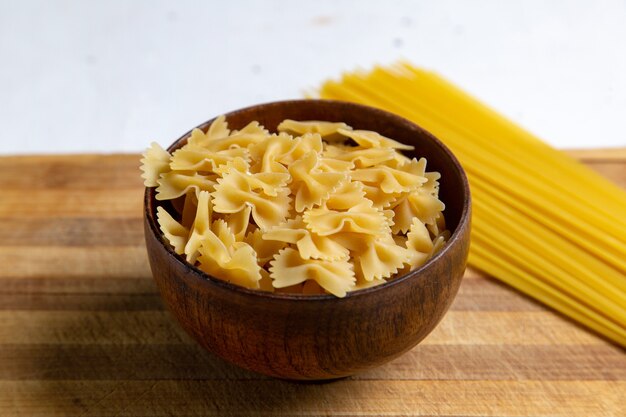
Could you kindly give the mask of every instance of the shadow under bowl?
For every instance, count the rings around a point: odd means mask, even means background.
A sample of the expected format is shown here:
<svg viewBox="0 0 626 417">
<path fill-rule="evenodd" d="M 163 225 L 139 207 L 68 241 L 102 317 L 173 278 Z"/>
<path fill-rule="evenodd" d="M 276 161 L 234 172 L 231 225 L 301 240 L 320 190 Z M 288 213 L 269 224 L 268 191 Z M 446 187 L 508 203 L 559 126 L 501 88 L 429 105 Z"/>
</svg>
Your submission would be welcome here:
<svg viewBox="0 0 626 417">
<path fill-rule="evenodd" d="M 230 128 L 239 129 L 255 119 L 272 132 L 283 119 L 342 121 L 356 129 L 372 130 L 401 142 L 415 146 L 415 151 L 404 152 L 407 156 L 426 157 L 428 170 L 441 172 L 440 199 L 447 205 L 444 213 L 451 236 L 445 247 L 422 267 L 379 286 L 350 293 L 344 298 L 327 295 L 306 295 L 269 293 L 243 288 L 212 277 L 186 262 L 183 257 L 175 254 L 160 232 L 156 217 L 157 202 L 154 188 L 146 188 L 144 203 L 145 238 L 152 272 L 165 304 L 187 332 L 209 351 L 238 366 L 270 376 L 296 380 L 325 380 L 341 378 L 378 366 L 395 358 L 412 348 L 431 332 L 444 315 L 456 295 L 464 272 L 469 246 L 470 218 L 470 194 L 467 179 L 458 161 L 442 143 L 420 127 L 398 116 L 378 109 L 345 102 L 325 100 L 298 100 L 266 103 L 225 114 Z M 189 137 L 189 131 L 169 147 L 170 152 L 184 145 Z M 205 131 L 212 124 L 210 120 L 197 127 Z"/>
</svg>

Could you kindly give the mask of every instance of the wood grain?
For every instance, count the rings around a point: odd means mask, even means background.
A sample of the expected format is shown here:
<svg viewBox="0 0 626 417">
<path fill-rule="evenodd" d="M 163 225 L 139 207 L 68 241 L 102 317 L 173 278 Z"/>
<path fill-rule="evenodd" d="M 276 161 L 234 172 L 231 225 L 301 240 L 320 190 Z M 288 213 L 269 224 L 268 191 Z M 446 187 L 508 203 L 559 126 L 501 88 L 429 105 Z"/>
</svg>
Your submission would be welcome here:
<svg viewBox="0 0 626 417">
<path fill-rule="evenodd" d="M 152 281 L 142 243 L 140 190 L 137 190 L 137 155 L 37 156 L 0 158 L 0 305 L 0 416 L 132 415 L 161 416 L 169 415 L 402 416 L 626 416 L 626 353 L 502 284 L 469 269 L 451 311 L 423 343 L 385 366 L 327 385 L 303 385 L 269 379 L 228 365 L 197 347 L 165 311 Z M 616 152 L 577 153 L 593 168 L 626 189 L 626 158 Z M 107 210 L 81 208 L 81 204 L 69 202 L 50 208 L 58 201 L 86 192 L 105 203 L 112 189 L 139 203 L 120 199 Z M 25 208 L 24 213 L 15 213 L 8 206 Z M 94 160 L 106 169 L 93 170 Z M 33 188 L 45 193 L 30 193 Z"/>
<path fill-rule="evenodd" d="M 167 343 L 172 341 L 183 340 L 193 343 L 190 339 L 182 337 L 183 331 L 172 319 L 166 310 L 152 311 L 65 311 L 28 311 L 12 310 L 0 312 L 0 340 L 10 340 L 16 344 L 41 344 L 94 343 L 98 344 L 123 343 L 134 340 L 143 343 Z M 593 345 L 604 344 L 603 340 L 581 328 L 571 326 L 569 322 L 554 314 L 543 311 L 531 312 L 459 311 L 450 311 L 438 326 L 421 344 L 428 345 L 434 344 L 439 345 L 457 344 L 472 345 L 490 345 L 500 343 L 502 335 L 507 334 L 508 343 L 519 345 L 540 345 L 549 344 L 572 345 Z"/>
<path fill-rule="evenodd" d="M 88 381 L 0 381 L 0 409 L 20 410 L 10 415 L 32 416 L 36 415 L 57 416 L 80 415 L 115 416 L 163 415 L 208 416 L 234 415 L 239 416 L 325 416 L 329 415 L 354 416 L 465 416 L 469 415 L 502 416 L 623 416 L 626 411 L 623 394 L 626 390 L 626 383 L 622 381 L 402 381 L 387 380 L 369 381 L 347 380 L 325 385 L 301 385 L 275 380 L 233 380 L 226 383 L 221 378 L 198 381 L 180 380 L 111 381 L 106 380 Z"/>
</svg>

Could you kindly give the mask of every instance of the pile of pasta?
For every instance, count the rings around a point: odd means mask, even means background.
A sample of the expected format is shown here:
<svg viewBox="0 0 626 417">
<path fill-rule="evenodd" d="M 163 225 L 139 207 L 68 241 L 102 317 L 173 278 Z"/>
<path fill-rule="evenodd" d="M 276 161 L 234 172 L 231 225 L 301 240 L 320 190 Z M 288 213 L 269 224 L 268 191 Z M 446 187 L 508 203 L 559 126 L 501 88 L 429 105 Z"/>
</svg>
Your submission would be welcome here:
<svg viewBox="0 0 626 417">
<path fill-rule="evenodd" d="M 157 208 L 157 219 L 163 235 L 175 252 L 211 276 L 248 288 L 270 291 L 306 294 L 331 294 L 342 298 L 348 292 L 381 284 L 422 265 L 442 248 L 449 236 L 443 215 L 444 205 L 438 198 L 440 173 L 426 171 L 426 159 L 407 158 L 400 151 L 413 148 L 372 131 L 356 130 L 344 123 L 284 120 L 272 134 L 255 120 L 240 130 L 231 130 L 222 115 L 212 123 L 206 133 L 199 129 L 193 130 L 186 144 L 171 154 L 153 142 L 141 159 L 144 183 L 148 187 L 156 187 L 156 199 L 164 202 Z"/>
<path fill-rule="evenodd" d="M 468 175 L 473 197 L 473 216 L 469 264 L 488 273 L 548 305 L 626 348 L 626 192 L 563 153 L 554 149 L 436 74 L 404 63 L 391 66 L 345 74 L 340 80 L 325 82 L 319 94 L 324 98 L 351 101 L 385 109 L 410 119 L 440 138 L 458 157 Z"/>
</svg>

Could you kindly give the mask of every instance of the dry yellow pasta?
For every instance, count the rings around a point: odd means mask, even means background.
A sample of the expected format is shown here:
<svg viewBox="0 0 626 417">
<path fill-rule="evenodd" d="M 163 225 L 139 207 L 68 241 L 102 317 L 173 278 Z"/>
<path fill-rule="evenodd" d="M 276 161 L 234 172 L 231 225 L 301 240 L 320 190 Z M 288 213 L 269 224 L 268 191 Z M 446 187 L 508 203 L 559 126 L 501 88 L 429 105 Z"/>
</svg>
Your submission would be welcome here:
<svg viewBox="0 0 626 417">
<path fill-rule="evenodd" d="M 626 193 L 578 162 L 555 150 L 434 73 L 401 63 L 388 68 L 376 67 L 372 71 L 345 74 L 340 81 L 327 81 L 320 90 L 320 97 L 358 102 L 392 111 L 415 122 L 442 140 L 458 156 L 468 175 L 474 202 L 473 227 L 469 263 L 547 304 L 621 345 L 626 346 L 626 214 Z M 397 212 L 394 221 L 406 228 Z"/>
<path fill-rule="evenodd" d="M 307 294 L 332 294 L 341 298 L 349 292 L 382 284 L 423 264 L 442 248 L 449 236 L 443 215 L 444 205 L 438 198 L 440 173 L 426 171 L 426 159 L 410 159 L 399 152 L 414 148 L 371 131 L 355 130 L 343 122 L 285 120 L 278 127 L 278 133 L 271 133 L 255 121 L 240 130 L 230 130 L 224 116 L 216 119 L 206 131 L 193 130 L 186 144 L 171 154 L 153 143 L 143 156 L 141 168 L 146 187 L 156 187 L 156 199 L 162 202 L 157 209 L 157 219 L 164 238 L 186 261 L 217 278 L 248 288 L 270 291 Z"/>
</svg>

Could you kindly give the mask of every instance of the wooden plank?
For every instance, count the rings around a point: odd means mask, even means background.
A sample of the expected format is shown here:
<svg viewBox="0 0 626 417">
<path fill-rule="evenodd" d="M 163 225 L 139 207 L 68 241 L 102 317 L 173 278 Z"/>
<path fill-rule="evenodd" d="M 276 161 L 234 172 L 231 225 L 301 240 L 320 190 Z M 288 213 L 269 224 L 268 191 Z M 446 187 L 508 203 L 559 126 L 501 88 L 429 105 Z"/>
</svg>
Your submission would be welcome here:
<svg viewBox="0 0 626 417">
<path fill-rule="evenodd" d="M 613 183 L 623 189 L 626 188 L 626 163 L 620 162 L 589 162 L 585 164 L 598 173 L 607 178 L 610 178 Z"/>
<path fill-rule="evenodd" d="M 545 307 L 533 299 L 517 292 L 509 286 L 494 279 L 485 277 L 476 272 L 469 274 L 466 272 L 456 297 L 450 309 L 454 311 L 544 311 Z"/>
<path fill-rule="evenodd" d="M 0 293 L 0 310 L 11 311 L 77 311 L 147 311 L 164 310 L 164 305 L 155 287 L 152 293 L 126 294 L 122 293 L 108 294 L 97 294 L 91 293 L 85 294 L 67 293 L 53 294 L 36 292 Z"/>
<path fill-rule="evenodd" d="M 0 344 L 26 345 L 35 344 L 99 344 L 108 345 L 149 344 L 194 343 L 168 312 L 163 311 L 7 311 L 0 311 Z"/>
<path fill-rule="evenodd" d="M 0 344 L 82 344 L 177 343 L 192 343 L 172 317 L 165 311 L 23 311 L 0 311 Z M 421 344 L 426 345 L 490 345 L 497 344 L 534 345 L 556 344 L 561 345 L 605 345 L 605 341 L 566 320 L 548 311 L 526 312 L 449 311 L 438 326 Z"/>
<path fill-rule="evenodd" d="M 408 353 L 385 365 L 352 377 L 356 380 L 598 380 L 626 380 L 626 357 L 619 348 L 607 345 L 571 345 L 565 346 L 537 345 L 419 345 Z M 136 343 L 123 345 L 115 344 L 35 344 L 31 345 L 13 344 L 0 345 L 0 380 L 131 380 L 194 379 L 255 380 L 268 378 L 261 375 L 245 371 L 224 362 L 206 352 L 196 344 L 148 344 Z"/>
<path fill-rule="evenodd" d="M 136 154 L 93 154 L 91 155 L 41 155 L 3 156 L 0 165 L 0 189 L 26 191 L 24 190 L 103 190 L 138 189 L 142 188 L 139 166 L 140 155 Z"/>
<path fill-rule="evenodd" d="M 0 294 L 50 294 L 54 295 L 63 294 L 108 294 L 112 295 L 123 294 L 150 294 L 156 292 L 155 284 L 151 276 L 143 276 L 135 277 L 131 276 L 115 277 L 104 277 L 95 271 L 94 274 L 81 275 L 71 278 L 58 276 L 51 279 L 45 276 L 41 277 L 27 277 L 19 276 L 4 278 L 0 278 Z"/>
<path fill-rule="evenodd" d="M 332 414 L 346 416 L 462 416 L 473 415 L 496 416 L 618 416 L 626 414 L 626 404 L 623 400 L 626 382 L 620 381 L 362 381 L 344 380 L 329 384 L 295 384 L 276 380 L 232 381 L 226 385 L 220 379 L 199 381 L 176 380 L 116 381 L 0 381 L 0 410 L 3 416 L 56 416 L 79 415 L 116 416 L 163 416 L 176 415 L 199 416 L 233 415 L 244 416 L 256 415 L 271 416 L 315 416 Z"/>
<path fill-rule="evenodd" d="M 136 188 L 132 189 L 109 190 L 111 189 L 67 190 L 60 191 L 51 189 L 23 189 L 19 190 L 9 189 L 2 190 L 2 198 L 0 202 L 0 218 L 11 219 L 36 218 L 42 218 L 46 219 L 62 217 L 69 218 L 80 217 L 125 218 L 133 217 L 138 218 L 142 216 L 143 202 L 143 189 Z"/>
<path fill-rule="evenodd" d="M 626 162 L 626 147 L 618 147 L 616 148 L 586 149 L 569 149 L 564 151 L 573 158 L 581 160 L 585 162 L 590 161 L 611 161 Z"/>
<path fill-rule="evenodd" d="M 5 245 L 16 246 L 40 246 L 44 247 L 57 246 L 79 246 L 83 247 L 96 246 L 125 246 L 142 245 L 144 241 L 142 219 L 138 216 L 130 218 L 103 218 L 59 217 L 21 218 L 17 220 L 13 218 L 0 218 L 0 235 Z"/>
<path fill-rule="evenodd" d="M 142 244 L 133 246 L 106 246 L 68 247 L 20 247 L 0 246 L 0 265 L 4 265 L 0 272 L 0 278 L 31 278 L 64 279 L 69 277 L 100 278 L 104 279 L 129 277 L 136 278 L 151 278 L 146 249 Z"/>
<path fill-rule="evenodd" d="M 626 380 L 626 356 L 620 348 L 606 344 L 596 345 L 523 345 L 508 343 L 482 345 L 438 345 L 420 344 L 403 356 L 381 367 L 373 369 L 355 377 L 357 379 L 430 380 L 610 380 Z"/>
</svg>

